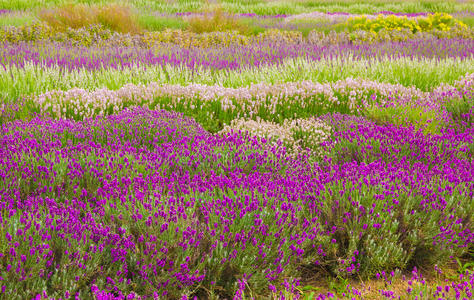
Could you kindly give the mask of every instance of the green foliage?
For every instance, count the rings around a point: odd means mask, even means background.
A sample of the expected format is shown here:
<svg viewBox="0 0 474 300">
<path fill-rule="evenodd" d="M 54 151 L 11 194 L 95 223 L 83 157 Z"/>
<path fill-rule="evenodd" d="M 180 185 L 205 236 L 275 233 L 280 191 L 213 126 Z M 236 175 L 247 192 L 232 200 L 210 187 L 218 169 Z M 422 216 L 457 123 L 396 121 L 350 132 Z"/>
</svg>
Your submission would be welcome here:
<svg viewBox="0 0 474 300">
<path fill-rule="evenodd" d="M 473 117 L 474 115 L 474 99 L 467 97 L 463 97 L 461 98 L 457 98 L 447 102 L 445 105 L 447 112 L 451 114 L 451 116 L 456 123 L 464 123 L 463 126 L 472 126 L 474 123 Z"/>
<path fill-rule="evenodd" d="M 162 31 L 166 29 L 185 29 L 187 25 L 185 21 L 182 20 L 182 18 L 170 17 L 161 17 L 143 14 L 138 16 L 138 22 L 142 28 L 148 31 Z"/>
<path fill-rule="evenodd" d="M 339 295 L 341 296 L 345 291 L 346 293 L 349 283 L 349 282 L 347 278 L 343 278 L 340 276 L 335 277 L 337 278 L 329 277 L 327 278 L 328 282 L 328 288 L 330 291 L 334 291 Z"/>
<path fill-rule="evenodd" d="M 431 109 L 424 107 L 409 105 L 402 106 L 378 107 L 375 106 L 369 107 L 364 113 L 368 118 L 380 123 L 400 125 L 403 126 L 414 126 L 417 130 L 421 129 L 426 134 L 439 134 L 441 130 L 444 126 L 441 113 Z"/>
<path fill-rule="evenodd" d="M 474 17 L 470 16 L 465 16 L 467 17 L 459 17 L 459 21 L 463 23 L 472 28 L 473 26 L 474 28 Z"/>
<path fill-rule="evenodd" d="M 0 28 L 8 26 L 15 26 L 17 27 L 27 25 L 31 25 L 35 20 L 35 19 L 32 15 L 25 13 L 17 13 L 15 14 L 8 14 L 0 15 Z"/>
<path fill-rule="evenodd" d="M 456 271 L 460 274 L 466 274 L 466 271 L 469 271 L 470 273 L 474 272 L 474 261 L 466 262 L 465 263 L 461 262 L 459 258 L 456 258 L 456 261 L 458 265 L 458 270 Z"/>
</svg>

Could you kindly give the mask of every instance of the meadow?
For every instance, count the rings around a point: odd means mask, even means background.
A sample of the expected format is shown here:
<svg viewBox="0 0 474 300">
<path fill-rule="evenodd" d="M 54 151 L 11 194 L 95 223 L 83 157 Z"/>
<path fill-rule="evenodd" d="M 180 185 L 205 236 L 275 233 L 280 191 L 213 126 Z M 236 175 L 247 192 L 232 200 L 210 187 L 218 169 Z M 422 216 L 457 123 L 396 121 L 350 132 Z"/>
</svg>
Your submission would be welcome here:
<svg viewBox="0 0 474 300">
<path fill-rule="evenodd" d="M 0 0 L 0 299 L 473 299 L 474 281 L 474 3 L 470 1 L 409 0 L 267 1 L 130 0 L 126 1 Z"/>
</svg>

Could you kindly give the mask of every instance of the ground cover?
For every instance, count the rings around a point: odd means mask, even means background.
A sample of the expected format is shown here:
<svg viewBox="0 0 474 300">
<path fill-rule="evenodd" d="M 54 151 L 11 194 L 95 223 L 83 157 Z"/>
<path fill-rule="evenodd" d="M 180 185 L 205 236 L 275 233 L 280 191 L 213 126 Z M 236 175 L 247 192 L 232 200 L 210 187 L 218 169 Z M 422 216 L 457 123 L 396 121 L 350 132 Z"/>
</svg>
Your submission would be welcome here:
<svg viewBox="0 0 474 300">
<path fill-rule="evenodd" d="M 129 1 L 127 10 L 109 1 L 94 2 L 94 6 L 71 6 L 61 0 L 0 2 L 0 21 L 15 26 L 2 26 L 0 57 L 0 299 L 471 299 L 474 285 L 474 182 L 474 46 L 471 2 L 407 1 L 259 1 Z M 136 27 L 126 29 L 124 20 L 133 20 Z M 69 12 L 56 19 L 56 12 Z"/>
</svg>

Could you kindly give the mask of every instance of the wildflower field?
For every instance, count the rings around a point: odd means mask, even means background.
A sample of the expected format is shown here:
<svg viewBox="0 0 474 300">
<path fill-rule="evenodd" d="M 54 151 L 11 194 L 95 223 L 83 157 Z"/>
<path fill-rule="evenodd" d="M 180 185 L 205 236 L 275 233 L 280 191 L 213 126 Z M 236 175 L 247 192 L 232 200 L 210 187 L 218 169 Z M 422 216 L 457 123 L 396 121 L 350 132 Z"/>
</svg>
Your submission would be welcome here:
<svg viewBox="0 0 474 300">
<path fill-rule="evenodd" d="M 474 1 L 438 0 L 286 0 L 205 1 L 197 0 L 97 0 L 0 0 L 0 299 L 474 299 Z"/>
</svg>

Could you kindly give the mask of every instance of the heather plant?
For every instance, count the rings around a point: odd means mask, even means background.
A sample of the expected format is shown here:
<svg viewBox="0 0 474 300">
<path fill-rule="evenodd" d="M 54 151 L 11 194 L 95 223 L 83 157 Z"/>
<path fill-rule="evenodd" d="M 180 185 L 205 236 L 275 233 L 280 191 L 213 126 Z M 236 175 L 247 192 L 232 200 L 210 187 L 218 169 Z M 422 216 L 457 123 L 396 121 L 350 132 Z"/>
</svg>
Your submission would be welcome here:
<svg viewBox="0 0 474 300">
<path fill-rule="evenodd" d="M 474 78 L 471 76 L 467 76 L 462 79 L 455 82 L 451 87 L 446 85 L 442 85 L 435 90 L 435 94 L 439 96 L 437 97 L 442 97 L 446 95 L 450 95 L 451 101 L 448 101 L 444 104 L 447 112 L 450 116 L 457 124 L 457 126 L 463 127 L 472 125 L 474 114 L 474 104 L 472 94 L 472 90 L 474 86 Z M 464 90 L 464 92 L 460 91 Z"/>
<path fill-rule="evenodd" d="M 451 115 L 451 117 L 455 122 L 460 123 L 464 126 L 472 126 L 474 119 L 473 120 L 474 114 L 474 104 L 471 97 L 470 99 L 466 98 L 460 99 L 455 99 L 446 103 L 446 108 L 447 112 Z"/>
<path fill-rule="evenodd" d="M 188 41 L 201 47 L 191 49 L 169 44 L 170 39 L 187 39 L 186 35 L 175 35 L 171 32 L 162 36 L 162 44 L 148 49 L 143 46 L 144 42 L 132 35 L 114 33 L 98 25 L 78 30 L 71 30 L 55 34 L 55 39 L 62 42 L 18 43 L 4 43 L 0 55 L 0 64 L 20 67 L 30 63 L 37 65 L 53 65 L 70 70 L 85 68 L 92 71 L 100 69 L 118 69 L 136 65 L 148 66 L 168 64 L 174 66 L 185 65 L 189 68 L 201 67 L 220 70 L 224 69 L 232 70 L 269 65 L 277 65 L 294 58 L 298 58 L 316 61 L 337 58 L 358 60 L 367 58 L 392 59 L 407 57 L 414 59 L 428 58 L 432 59 L 457 58 L 462 60 L 472 58 L 474 41 L 467 39 L 421 39 L 399 42 L 382 42 L 375 45 L 364 44 L 362 45 L 346 44 L 333 45 L 313 44 L 297 41 L 297 35 L 282 35 L 278 38 L 269 34 L 257 44 L 241 45 L 232 45 L 236 37 L 229 34 L 210 33 L 201 35 L 201 39 Z M 75 44 L 92 44 L 91 48 Z M 216 41 L 222 42 L 219 47 L 212 44 Z"/>
<path fill-rule="evenodd" d="M 49 38 L 53 34 L 51 28 L 42 23 L 35 22 L 30 25 L 23 25 L 18 27 L 12 26 L 1 27 L 1 41 L 4 42 L 9 41 L 7 42 L 16 43 L 24 41 L 35 41 Z"/>
<path fill-rule="evenodd" d="M 224 31 L 219 31 L 215 29 L 200 33 L 196 33 L 185 29 L 185 23 L 171 18 L 158 19 L 148 16 L 141 16 L 138 22 L 148 30 L 142 33 L 139 26 L 131 23 L 121 21 L 128 13 L 126 9 L 118 7 L 116 14 L 106 13 L 100 21 L 89 23 L 77 28 L 62 26 L 60 31 L 54 29 L 56 25 L 51 26 L 44 22 L 39 23 L 32 19 L 27 24 L 15 27 L 11 24 L 0 28 L 1 41 L 16 43 L 28 41 L 41 41 L 46 42 L 57 41 L 85 46 L 98 45 L 106 45 L 129 46 L 128 37 L 134 40 L 133 44 L 148 48 L 170 46 L 166 43 L 171 43 L 186 48 L 203 48 L 254 45 L 261 43 L 287 43 L 298 45 L 306 42 L 311 44 L 328 45 L 344 45 L 352 43 L 365 45 L 369 43 L 434 39 L 452 39 L 457 38 L 472 39 L 474 35 L 474 30 L 457 24 L 446 30 L 439 30 L 435 29 L 428 31 L 414 33 L 405 27 L 399 30 L 388 30 L 384 28 L 378 31 L 357 30 L 349 33 L 345 31 L 339 32 L 332 30 L 324 32 L 310 28 L 303 29 L 281 30 L 274 28 L 252 28 L 254 34 L 241 34 L 238 27 L 234 26 Z M 96 32 L 90 28 L 99 28 L 103 31 L 111 31 L 116 33 L 113 38 L 109 35 L 96 36 L 92 42 L 89 36 Z M 35 35 L 22 36 L 22 32 L 35 32 Z M 64 38 L 64 32 L 76 38 Z M 99 12 L 110 10 L 114 8 L 107 7 L 100 10 Z M 83 39 L 78 38 L 83 34 L 87 36 Z M 115 17 L 106 17 L 111 15 Z"/>
</svg>

